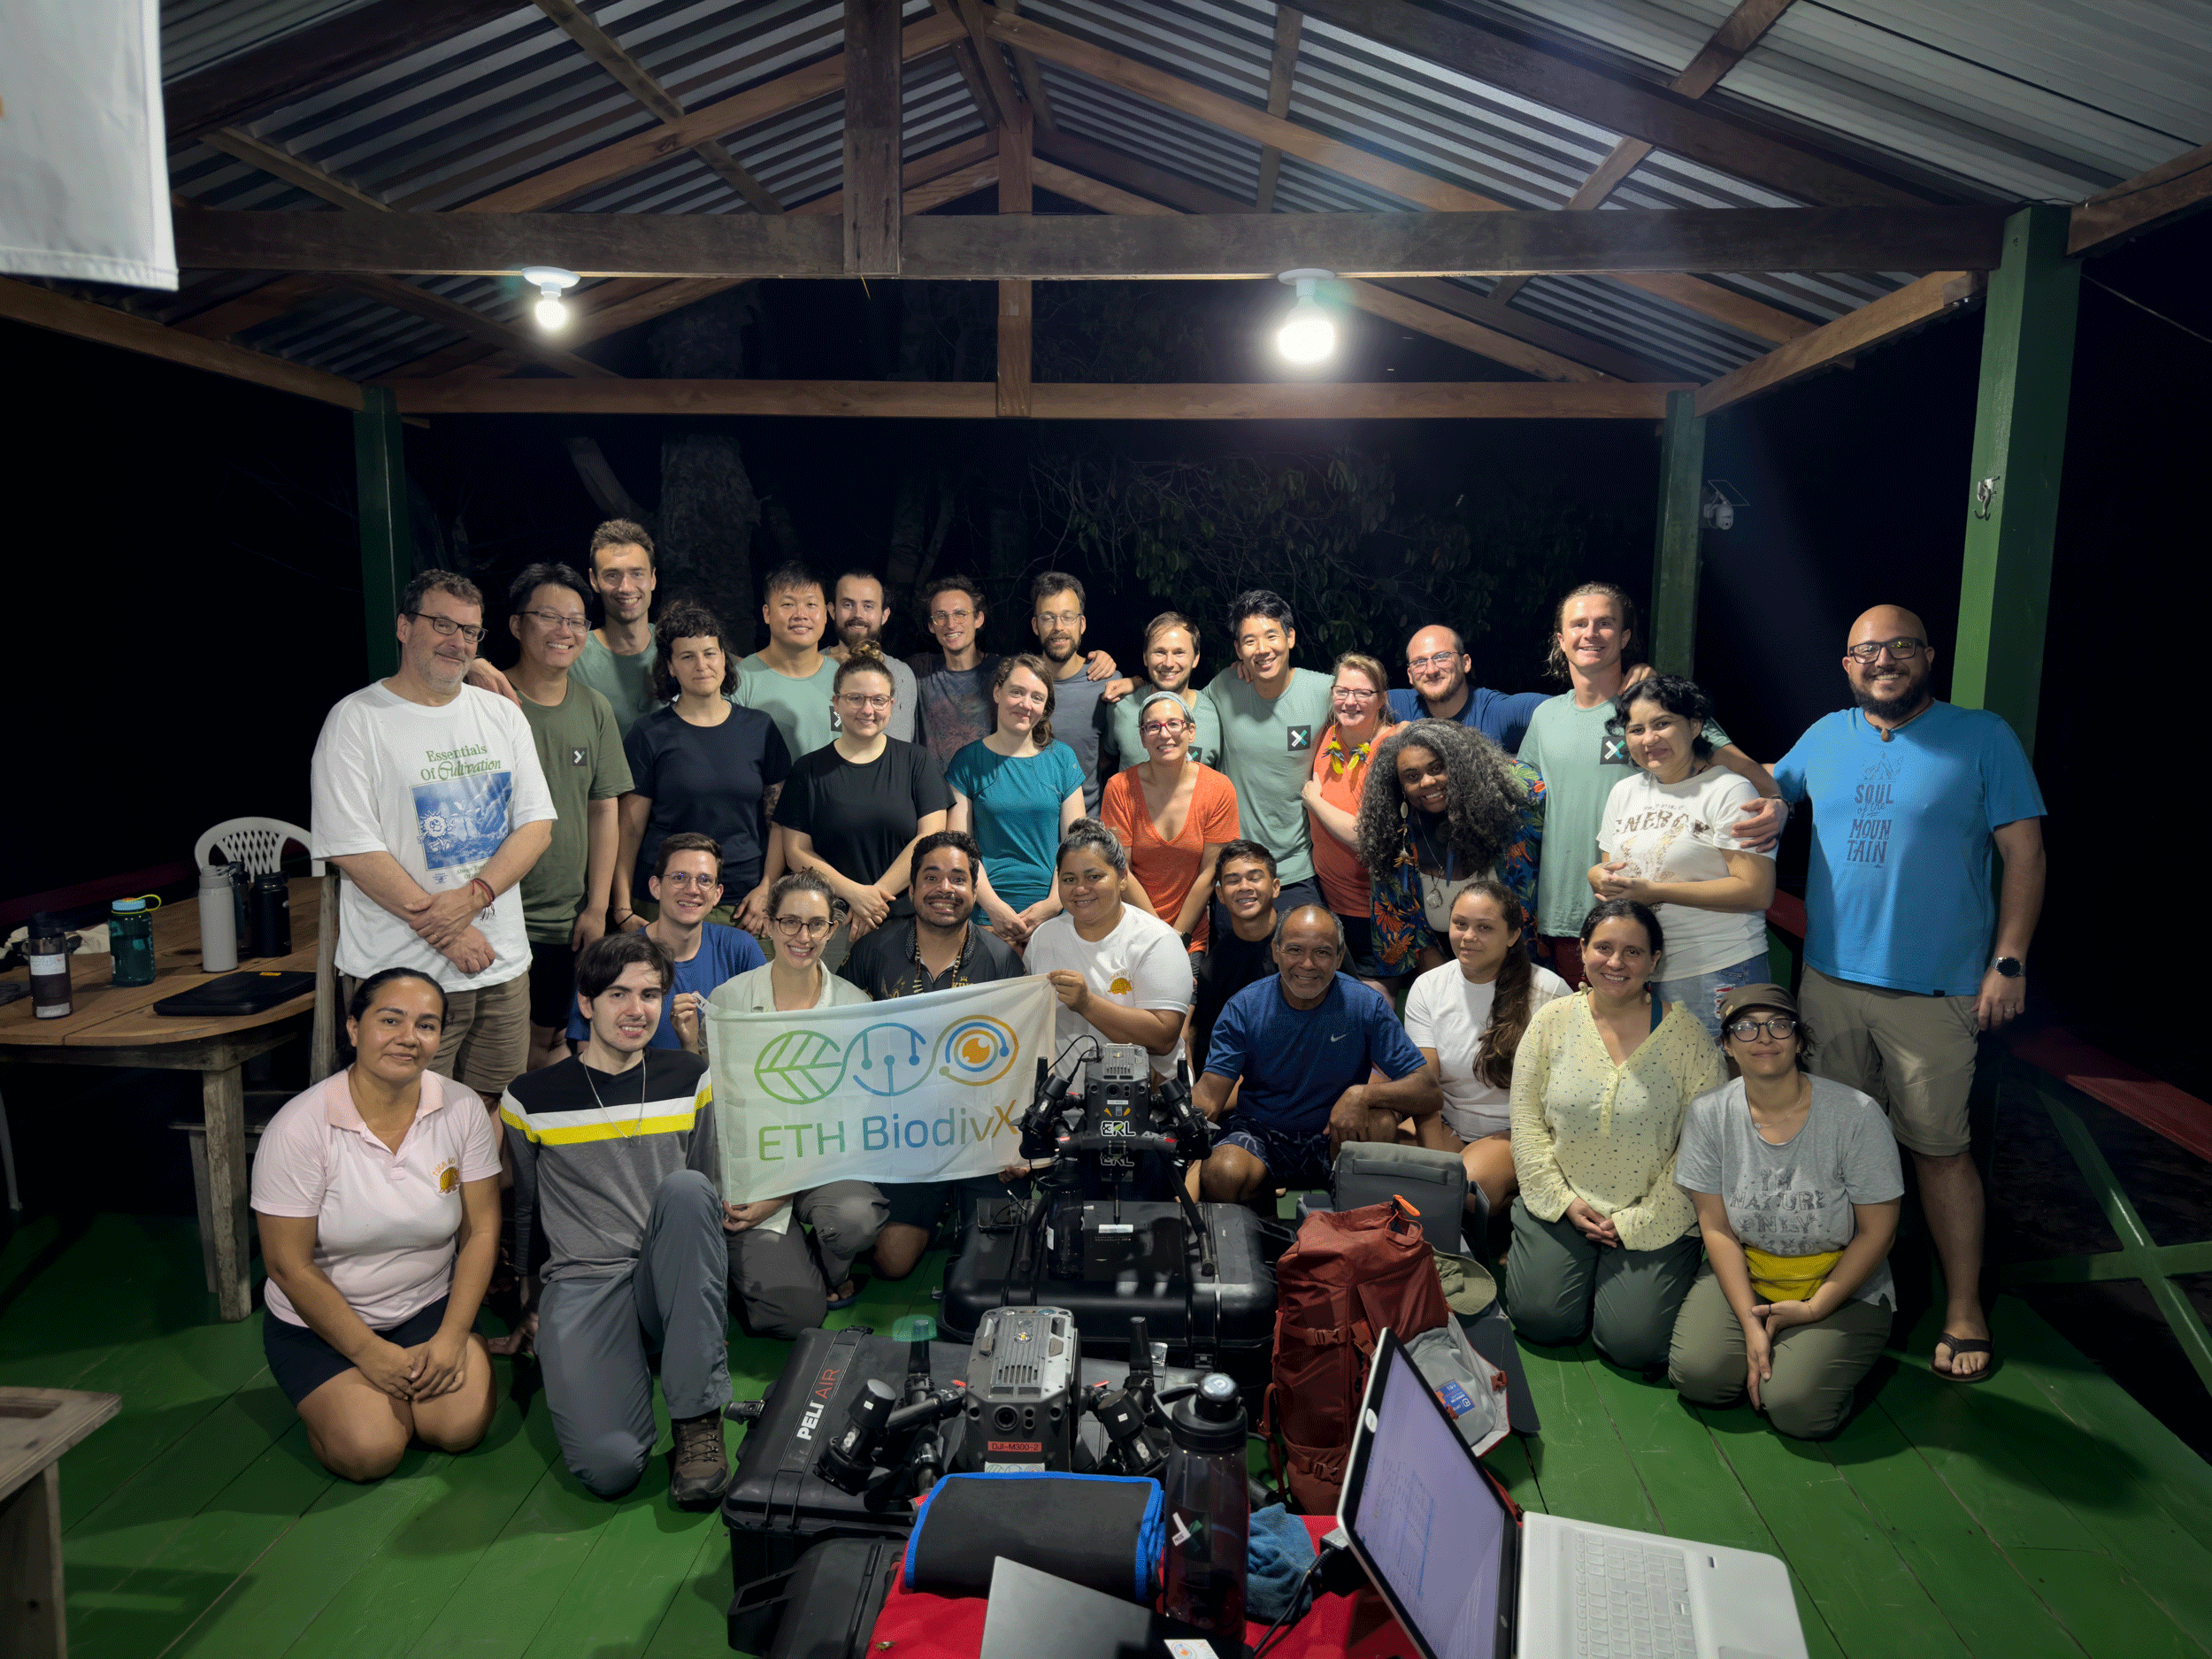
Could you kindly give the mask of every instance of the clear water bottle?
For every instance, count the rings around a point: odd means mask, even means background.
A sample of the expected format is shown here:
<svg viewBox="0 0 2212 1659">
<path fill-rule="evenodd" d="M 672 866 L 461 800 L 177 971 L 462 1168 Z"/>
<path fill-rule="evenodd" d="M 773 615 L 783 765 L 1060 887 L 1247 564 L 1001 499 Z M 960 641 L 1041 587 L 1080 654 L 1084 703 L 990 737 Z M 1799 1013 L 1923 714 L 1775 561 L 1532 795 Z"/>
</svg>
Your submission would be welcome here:
<svg viewBox="0 0 2212 1659">
<path fill-rule="evenodd" d="M 1169 1617 L 1225 1638 L 1240 1650 L 1245 1628 L 1249 1506 L 1246 1457 L 1247 1422 L 1236 1384 L 1225 1373 L 1207 1373 L 1194 1394 L 1174 1402 L 1168 1413 L 1174 1446 L 1164 1481 L 1168 1535 L 1163 1610 Z"/>
<path fill-rule="evenodd" d="M 142 986 L 152 984 L 156 975 L 150 929 L 151 911 L 161 904 L 158 896 L 147 895 L 113 900 L 109 918 L 109 934 L 114 986 Z"/>
</svg>

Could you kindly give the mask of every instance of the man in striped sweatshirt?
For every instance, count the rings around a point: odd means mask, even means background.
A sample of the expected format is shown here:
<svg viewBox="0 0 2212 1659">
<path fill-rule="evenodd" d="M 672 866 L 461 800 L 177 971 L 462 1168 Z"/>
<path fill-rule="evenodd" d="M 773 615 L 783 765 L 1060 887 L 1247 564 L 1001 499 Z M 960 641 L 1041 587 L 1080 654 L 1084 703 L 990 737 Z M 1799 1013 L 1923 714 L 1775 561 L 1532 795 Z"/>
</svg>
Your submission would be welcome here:
<svg viewBox="0 0 2212 1659">
<path fill-rule="evenodd" d="M 727 1367 L 726 1208 L 716 1188 L 715 1130 L 704 1059 L 684 1051 L 649 1048 L 673 977 L 668 956 L 643 933 L 618 933 L 592 942 L 578 956 L 577 995 L 590 1035 L 576 1056 L 514 1079 L 501 1104 L 515 1176 L 516 1261 L 527 1263 L 534 1232 L 541 1225 L 550 1251 L 534 1303 L 546 1396 L 566 1467 L 595 1495 L 618 1499 L 636 1486 L 656 1442 L 649 1355 L 659 1352 L 661 1382 L 673 1428 L 670 1497 L 679 1508 L 706 1509 L 718 1502 L 731 1478 L 719 1415 L 732 1395 Z"/>
</svg>

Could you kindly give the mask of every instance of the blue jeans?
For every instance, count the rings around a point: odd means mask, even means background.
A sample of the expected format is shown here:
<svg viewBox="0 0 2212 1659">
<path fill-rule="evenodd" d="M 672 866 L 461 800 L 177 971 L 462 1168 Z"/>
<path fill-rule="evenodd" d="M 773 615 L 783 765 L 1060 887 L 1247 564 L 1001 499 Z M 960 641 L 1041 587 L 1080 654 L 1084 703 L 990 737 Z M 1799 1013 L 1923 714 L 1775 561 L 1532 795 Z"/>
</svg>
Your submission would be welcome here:
<svg viewBox="0 0 2212 1659">
<path fill-rule="evenodd" d="M 1767 955 L 1763 952 L 1716 972 L 1653 981 L 1653 987 L 1665 1002 L 1681 1002 L 1700 1019 L 1717 1045 L 1722 1041 L 1718 1012 L 1720 1003 L 1729 993 L 1740 986 L 1769 983 L 1770 970 Z"/>
</svg>

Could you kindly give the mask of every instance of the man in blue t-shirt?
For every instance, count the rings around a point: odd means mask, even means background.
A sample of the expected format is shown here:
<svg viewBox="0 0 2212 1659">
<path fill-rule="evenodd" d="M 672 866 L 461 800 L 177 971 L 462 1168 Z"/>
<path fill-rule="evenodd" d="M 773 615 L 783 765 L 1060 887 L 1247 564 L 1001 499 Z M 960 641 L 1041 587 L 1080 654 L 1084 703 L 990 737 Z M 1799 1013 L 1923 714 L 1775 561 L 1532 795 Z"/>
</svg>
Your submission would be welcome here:
<svg viewBox="0 0 2212 1659">
<path fill-rule="evenodd" d="M 1417 631 L 1405 648 L 1409 686 L 1388 692 L 1390 709 L 1401 721 L 1426 717 L 1453 721 L 1479 731 L 1509 754 L 1517 753 L 1533 710 L 1548 700 L 1548 693 L 1505 694 L 1469 683 L 1471 659 L 1457 630 L 1438 624 Z"/>
<path fill-rule="evenodd" d="M 666 1015 L 654 1032 L 649 1047 L 704 1055 L 701 1010 L 710 992 L 735 975 L 763 965 L 766 958 L 753 937 L 737 928 L 706 919 L 722 900 L 721 849 L 710 836 L 687 832 L 670 835 L 661 843 L 649 886 L 659 915 L 642 930 L 666 951 L 674 965 L 674 978 L 664 1004 Z M 571 1042 L 581 1044 L 590 1033 L 580 1006 L 571 1017 L 567 1034 Z"/>
<path fill-rule="evenodd" d="M 1287 911 L 1278 924 L 1273 947 L 1278 975 L 1248 986 L 1230 998 L 1214 1025 L 1194 1100 L 1199 1109 L 1220 1125 L 1216 1146 L 1198 1171 L 1202 1196 L 1211 1202 L 1244 1202 L 1278 1186 L 1326 1186 L 1335 1150 L 1347 1141 L 1394 1141 L 1401 1117 L 1422 1117 L 1441 1110 L 1439 1087 L 1384 997 L 1337 969 L 1346 952 L 1340 923 L 1324 906 L 1308 903 Z M 1389 1081 L 1370 1080 L 1379 1070 Z"/>
<path fill-rule="evenodd" d="M 1989 1374 L 1989 1330 L 1978 1297 L 1985 1197 L 1969 1148 L 1968 1107 L 1980 1033 L 2002 1027 L 2024 1004 L 2024 965 L 2044 893 L 2043 799 L 2018 738 L 2000 715 L 1934 701 L 1929 690 L 1935 653 L 1916 615 L 1886 604 L 1868 611 L 1852 625 L 1843 665 L 1857 706 L 1816 721 L 1772 772 L 1784 799 L 1809 802 L 1814 812 L 1802 1010 L 1814 1042 L 1812 1070 L 1885 1102 L 1897 1141 L 1913 1154 L 1923 1204 L 1945 1273 L 1947 1307 L 1932 1363 L 1936 1374 L 1971 1381 Z M 2002 893 L 1992 900 L 1992 846 L 2003 858 Z"/>
</svg>

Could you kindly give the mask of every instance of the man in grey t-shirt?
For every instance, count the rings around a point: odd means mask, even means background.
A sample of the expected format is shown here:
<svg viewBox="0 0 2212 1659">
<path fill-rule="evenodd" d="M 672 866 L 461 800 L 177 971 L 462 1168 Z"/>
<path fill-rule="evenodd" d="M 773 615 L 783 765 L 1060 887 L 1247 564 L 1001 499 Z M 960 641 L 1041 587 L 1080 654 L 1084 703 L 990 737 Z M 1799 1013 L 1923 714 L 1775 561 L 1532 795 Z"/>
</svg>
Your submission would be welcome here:
<svg viewBox="0 0 2212 1659">
<path fill-rule="evenodd" d="M 1055 741 L 1067 744 L 1075 753 L 1082 776 L 1086 814 L 1096 814 L 1103 786 L 1099 773 L 1102 741 L 1110 709 L 1101 705 L 1106 679 L 1087 677 L 1087 663 L 1080 647 L 1086 626 L 1084 587 L 1078 578 L 1064 572 L 1048 571 L 1037 577 L 1031 588 L 1032 624 L 1042 653 L 1056 672 L 1052 731 Z"/>
<path fill-rule="evenodd" d="M 842 663 L 851 649 L 866 641 L 882 650 L 882 632 L 885 618 L 885 590 L 879 576 L 856 566 L 837 578 L 833 595 L 831 621 L 839 642 L 826 649 L 823 655 Z M 883 662 L 893 685 L 893 708 L 885 730 L 889 738 L 906 742 L 916 741 L 918 689 L 916 672 L 904 662 L 887 656 Z"/>
</svg>

